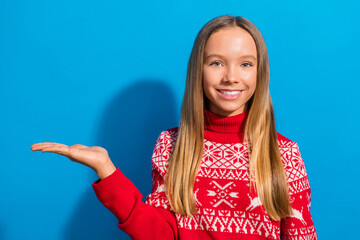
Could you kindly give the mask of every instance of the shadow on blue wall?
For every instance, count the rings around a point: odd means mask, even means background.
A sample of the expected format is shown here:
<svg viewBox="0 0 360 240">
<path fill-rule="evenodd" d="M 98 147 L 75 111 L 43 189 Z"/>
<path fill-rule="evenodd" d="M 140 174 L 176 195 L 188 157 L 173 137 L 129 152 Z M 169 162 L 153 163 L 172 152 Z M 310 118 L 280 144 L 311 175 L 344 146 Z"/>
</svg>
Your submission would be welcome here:
<svg viewBox="0 0 360 240">
<path fill-rule="evenodd" d="M 145 198 L 151 191 L 151 156 L 155 142 L 161 131 L 178 125 L 178 112 L 176 108 L 175 100 L 170 88 L 164 82 L 150 79 L 141 79 L 131 86 L 121 91 L 108 105 L 103 114 L 98 131 L 97 141 L 96 145 L 101 146 L 107 149 L 111 158 L 114 163 L 138 188 Z M 71 218 L 68 222 L 65 230 L 64 239 L 131 239 L 124 233 L 117 226 L 118 221 L 98 200 L 91 186 L 89 186 L 79 203 Z"/>
</svg>

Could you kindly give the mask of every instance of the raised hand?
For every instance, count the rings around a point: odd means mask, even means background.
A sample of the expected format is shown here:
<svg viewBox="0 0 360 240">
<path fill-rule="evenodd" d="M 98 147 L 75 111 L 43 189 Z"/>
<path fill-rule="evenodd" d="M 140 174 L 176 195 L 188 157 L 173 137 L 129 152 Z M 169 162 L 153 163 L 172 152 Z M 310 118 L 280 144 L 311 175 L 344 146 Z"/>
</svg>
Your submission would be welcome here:
<svg viewBox="0 0 360 240">
<path fill-rule="evenodd" d="M 109 157 L 107 150 L 101 147 L 97 146 L 89 147 L 84 145 L 78 144 L 68 146 L 64 144 L 49 142 L 44 142 L 42 143 L 36 143 L 31 146 L 32 151 L 52 152 L 68 157 L 72 161 L 82 164 L 91 168 L 96 172 L 100 179 L 102 179 L 108 176 L 114 172 L 116 168 Z"/>
</svg>

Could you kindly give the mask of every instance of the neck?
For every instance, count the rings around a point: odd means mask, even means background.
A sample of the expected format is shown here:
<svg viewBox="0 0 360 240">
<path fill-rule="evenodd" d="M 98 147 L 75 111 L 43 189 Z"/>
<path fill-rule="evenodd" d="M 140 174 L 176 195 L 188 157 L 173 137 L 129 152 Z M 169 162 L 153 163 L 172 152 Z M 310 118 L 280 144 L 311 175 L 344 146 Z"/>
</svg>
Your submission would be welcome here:
<svg viewBox="0 0 360 240">
<path fill-rule="evenodd" d="M 247 116 L 249 111 L 247 110 L 242 113 L 232 116 L 226 117 L 218 115 L 205 109 L 204 112 L 204 138 L 211 141 L 222 143 L 233 143 L 242 142 L 244 137 L 244 133 Z"/>
</svg>

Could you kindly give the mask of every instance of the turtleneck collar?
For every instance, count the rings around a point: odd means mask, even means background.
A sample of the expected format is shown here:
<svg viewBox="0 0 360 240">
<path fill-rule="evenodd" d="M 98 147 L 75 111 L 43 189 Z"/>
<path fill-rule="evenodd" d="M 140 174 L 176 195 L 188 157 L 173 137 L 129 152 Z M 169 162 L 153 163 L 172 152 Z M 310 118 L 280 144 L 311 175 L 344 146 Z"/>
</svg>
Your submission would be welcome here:
<svg viewBox="0 0 360 240">
<path fill-rule="evenodd" d="M 243 137 L 245 126 L 247 116 L 249 111 L 247 110 L 242 113 L 232 116 L 227 117 L 221 116 L 211 112 L 208 110 L 204 109 L 204 138 L 211 141 L 222 143 L 235 143 L 243 141 Z"/>
</svg>

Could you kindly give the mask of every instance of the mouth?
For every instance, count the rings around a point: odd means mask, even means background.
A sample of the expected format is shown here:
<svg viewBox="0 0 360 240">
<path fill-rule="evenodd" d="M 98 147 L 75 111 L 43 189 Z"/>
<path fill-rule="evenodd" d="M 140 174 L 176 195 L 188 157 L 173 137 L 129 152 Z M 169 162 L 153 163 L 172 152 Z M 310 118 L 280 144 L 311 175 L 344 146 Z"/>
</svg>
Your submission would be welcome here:
<svg viewBox="0 0 360 240">
<path fill-rule="evenodd" d="M 230 90 L 220 89 L 216 89 L 217 91 L 225 95 L 235 95 L 239 94 L 245 90 Z"/>
</svg>

